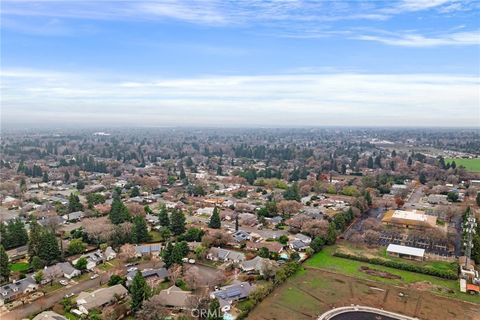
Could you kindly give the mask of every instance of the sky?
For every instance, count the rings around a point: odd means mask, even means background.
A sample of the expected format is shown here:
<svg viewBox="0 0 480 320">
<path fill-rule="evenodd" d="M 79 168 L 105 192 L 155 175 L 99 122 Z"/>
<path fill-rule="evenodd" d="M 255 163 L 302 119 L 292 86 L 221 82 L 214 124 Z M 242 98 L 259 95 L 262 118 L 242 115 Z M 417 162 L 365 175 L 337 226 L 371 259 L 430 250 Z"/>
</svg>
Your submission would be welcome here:
<svg viewBox="0 0 480 320">
<path fill-rule="evenodd" d="M 352 126 L 480 127 L 480 1 L 433 0 L 349 1 L 302 1 L 298 0 L 272 1 L 248 0 L 160 1 L 84 0 L 55 1 L 1 0 L 1 38 L 0 83 L 1 123 L 3 127 L 45 126 L 170 126 L 261 127 Z"/>
</svg>

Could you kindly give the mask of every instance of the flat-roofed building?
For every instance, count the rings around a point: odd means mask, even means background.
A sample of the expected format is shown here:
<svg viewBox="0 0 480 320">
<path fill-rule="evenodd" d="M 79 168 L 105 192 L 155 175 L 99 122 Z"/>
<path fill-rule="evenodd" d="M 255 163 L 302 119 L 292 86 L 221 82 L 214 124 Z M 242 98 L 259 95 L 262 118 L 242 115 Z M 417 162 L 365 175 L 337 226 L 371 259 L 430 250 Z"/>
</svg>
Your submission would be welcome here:
<svg viewBox="0 0 480 320">
<path fill-rule="evenodd" d="M 393 244 L 389 244 L 387 248 L 387 254 L 398 257 L 407 259 L 423 261 L 425 256 L 425 249 L 418 248 L 400 245 Z"/>
<path fill-rule="evenodd" d="M 382 220 L 383 223 L 388 224 L 395 225 L 400 227 L 417 229 L 432 228 L 436 228 L 437 217 L 425 214 L 423 211 L 413 210 L 388 210 L 385 214 Z"/>
</svg>

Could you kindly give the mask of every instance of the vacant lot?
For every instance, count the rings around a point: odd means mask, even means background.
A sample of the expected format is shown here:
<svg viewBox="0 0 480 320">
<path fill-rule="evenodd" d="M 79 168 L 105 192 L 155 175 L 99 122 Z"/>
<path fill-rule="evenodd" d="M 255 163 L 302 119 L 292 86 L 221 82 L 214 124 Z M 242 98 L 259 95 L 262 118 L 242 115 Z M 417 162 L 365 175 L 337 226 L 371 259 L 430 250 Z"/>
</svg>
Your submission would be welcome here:
<svg viewBox="0 0 480 320">
<path fill-rule="evenodd" d="M 460 164 L 461 165 L 465 167 L 467 171 L 474 172 L 480 172 L 480 158 L 469 159 L 455 158 L 448 158 L 450 159 L 446 159 L 446 163 L 450 163 L 453 161 L 455 161 L 457 168 Z"/>
<path fill-rule="evenodd" d="M 253 320 L 316 319 L 319 314 L 336 307 L 355 304 L 381 308 L 426 320 L 447 320 L 454 319 L 475 320 L 480 319 L 480 305 L 440 297 L 427 291 L 404 287 L 399 287 L 368 280 L 355 278 L 349 276 L 316 269 L 307 268 L 305 271 L 301 272 L 289 280 L 275 291 L 253 310 L 248 319 Z"/>
</svg>

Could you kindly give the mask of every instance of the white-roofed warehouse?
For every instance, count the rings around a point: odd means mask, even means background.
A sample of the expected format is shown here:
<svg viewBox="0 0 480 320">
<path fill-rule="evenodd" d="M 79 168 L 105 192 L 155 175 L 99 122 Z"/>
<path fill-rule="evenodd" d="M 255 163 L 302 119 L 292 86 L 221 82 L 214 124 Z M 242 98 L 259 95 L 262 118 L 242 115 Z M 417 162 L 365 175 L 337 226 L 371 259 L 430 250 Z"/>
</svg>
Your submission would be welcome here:
<svg viewBox="0 0 480 320">
<path fill-rule="evenodd" d="M 403 258 L 411 259 L 416 260 L 424 260 L 425 254 L 425 249 L 418 248 L 400 245 L 393 244 L 389 244 L 387 248 L 387 252 L 389 255 L 396 256 Z"/>
</svg>

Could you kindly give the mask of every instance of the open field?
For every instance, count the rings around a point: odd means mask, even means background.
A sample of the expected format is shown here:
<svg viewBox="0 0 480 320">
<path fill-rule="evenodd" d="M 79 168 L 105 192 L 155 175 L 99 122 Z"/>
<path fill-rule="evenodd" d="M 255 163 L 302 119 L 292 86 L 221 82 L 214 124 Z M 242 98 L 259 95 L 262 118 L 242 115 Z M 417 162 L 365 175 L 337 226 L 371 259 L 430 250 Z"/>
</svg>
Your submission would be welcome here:
<svg viewBox="0 0 480 320">
<path fill-rule="evenodd" d="M 308 268 L 314 268 L 323 269 L 348 275 L 364 279 L 371 280 L 388 284 L 401 286 L 404 285 L 413 285 L 420 282 L 428 282 L 432 285 L 431 289 L 434 293 L 448 297 L 473 302 L 480 303 L 480 297 L 477 297 L 461 293 L 459 289 L 458 281 L 454 280 L 449 280 L 427 275 L 387 267 L 336 257 L 331 254 L 336 250 L 336 246 L 327 247 L 321 252 L 315 255 L 304 264 Z M 373 269 L 383 271 L 393 275 L 401 277 L 401 279 L 393 279 L 385 278 L 368 274 L 359 270 L 363 265 Z M 441 287 L 441 290 L 436 289 Z"/>
<path fill-rule="evenodd" d="M 474 172 L 480 172 L 480 158 L 469 159 L 455 158 L 449 158 L 444 160 L 446 163 L 450 163 L 454 160 L 457 166 L 461 165 L 465 167 L 467 171 Z"/>
<path fill-rule="evenodd" d="M 247 318 L 253 320 L 314 319 L 324 312 L 333 308 L 354 304 L 376 307 L 426 320 L 447 320 L 454 319 L 475 320 L 480 319 L 480 305 L 440 297 L 429 292 L 408 288 L 399 287 L 321 270 L 308 268 L 304 271 L 297 274 L 276 290 L 254 309 Z"/>
</svg>

